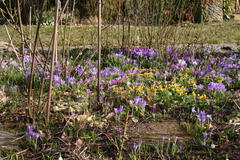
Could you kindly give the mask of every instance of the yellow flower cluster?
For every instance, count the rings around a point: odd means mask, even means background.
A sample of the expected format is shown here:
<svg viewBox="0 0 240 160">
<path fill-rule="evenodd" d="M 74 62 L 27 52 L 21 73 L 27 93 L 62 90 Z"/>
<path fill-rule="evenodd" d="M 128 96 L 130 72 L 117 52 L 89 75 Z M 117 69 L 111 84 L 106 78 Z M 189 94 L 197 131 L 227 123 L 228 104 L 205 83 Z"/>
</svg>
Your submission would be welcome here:
<svg viewBox="0 0 240 160">
<path fill-rule="evenodd" d="M 137 94 L 140 95 L 143 91 L 143 86 L 140 85 L 135 88 L 137 89 L 135 89 Z"/>
<path fill-rule="evenodd" d="M 154 80 L 154 72 L 142 71 L 136 74 L 132 73 L 125 77 L 126 82 L 129 82 L 134 80 L 132 79 L 136 77 L 138 78 L 138 82 L 143 82 L 146 84 L 145 85 L 133 83 L 131 83 L 121 86 L 115 85 L 111 86 L 111 87 L 116 94 L 120 94 L 125 96 L 127 97 L 133 95 L 146 97 L 147 101 L 150 102 L 152 101 L 154 97 L 161 96 L 161 94 L 165 95 L 165 93 L 181 97 L 188 96 L 193 96 L 201 100 L 207 100 L 207 96 L 204 94 L 199 94 L 199 91 L 194 87 L 197 83 L 196 79 L 192 74 L 193 70 L 187 68 L 182 70 L 183 72 L 178 75 L 172 79 L 172 81 L 161 80 L 161 81 Z M 193 89 L 193 90 L 190 94 L 189 91 Z"/>
<path fill-rule="evenodd" d="M 150 101 L 154 98 L 153 97 L 157 96 L 157 87 L 154 85 L 152 85 L 146 89 L 147 91 L 146 90 L 147 94 L 147 100 Z"/>
<path fill-rule="evenodd" d="M 171 81 L 171 85 L 168 87 L 173 93 L 177 93 L 179 95 L 187 95 L 185 91 L 185 87 L 180 85 L 180 84 L 172 82 Z"/>
<path fill-rule="evenodd" d="M 204 94 L 203 95 L 197 94 L 198 98 L 202 100 L 206 100 L 207 96 Z"/>
</svg>

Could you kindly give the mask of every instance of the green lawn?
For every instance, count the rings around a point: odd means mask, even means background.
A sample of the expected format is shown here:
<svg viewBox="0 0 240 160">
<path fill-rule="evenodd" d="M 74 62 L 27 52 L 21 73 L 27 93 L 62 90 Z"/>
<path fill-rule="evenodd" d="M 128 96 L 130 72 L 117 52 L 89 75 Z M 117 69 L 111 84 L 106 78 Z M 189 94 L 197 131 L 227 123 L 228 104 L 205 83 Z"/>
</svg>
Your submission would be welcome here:
<svg viewBox="0 0 240 160">
<path fill-rule="evenodd" d="M 144 26 L 139 27 L 133 26 L 125 26 L 124 33 L 125 45 L 130 46 L 145 46 L 156 47 L 162 44 L 180 44 L 203 43 L 208 43 L 212 44 L 233 42 L 240 43 L 240 22 L 234 21 L 229 21 L 227 22 L 223 22 L 208 24 L 193 24 L 170 26 L 154 26 L 150 27 Z M 83 25 L 79 25 L 77 26 L 73 26 L 71 29 L 67 28 L 64 36 L 64 26 L 60 26 L 59 31 L 58 44 L 62 46 L 64 38 L 65 44 L 69 41 L 71 46 L 90 45 L 96 44 L 97 40 L 97 26 Z M 103 39 L 103 45 L 110 46 L 118 46 L 122 43 L 123 33 L 123 26 L 110 26 L 104 27 L 102 35 Z M 53 30 L 53 26 L 43 26 L 41 29 L 41 40 L 44 46 L 48 46 Z M 20 37 L 18 33 L 12 29 L 9 25 L 9 30 L 15 45 L 20 45 Z M 0 26 L 0 41 L 9 41 L 5 30 L 4 26 Z M 28 36 L 29 27 L 25 26 L 24 30 Z M 35 36 L 36 26 L 33 26 L 33 37 Z"/>
</svg>

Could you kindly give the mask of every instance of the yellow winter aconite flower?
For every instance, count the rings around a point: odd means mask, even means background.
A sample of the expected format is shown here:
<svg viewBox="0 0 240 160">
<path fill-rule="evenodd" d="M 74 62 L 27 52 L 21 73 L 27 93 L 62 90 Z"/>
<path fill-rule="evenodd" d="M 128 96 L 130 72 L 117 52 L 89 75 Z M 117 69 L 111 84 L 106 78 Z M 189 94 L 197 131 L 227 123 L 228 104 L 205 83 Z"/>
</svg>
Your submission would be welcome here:
<svg viewBox="0 0 240 160">
<path fill-rule="evenodd" d="M 128 90 L 133 91 L 133 88 L 129 86 L 128 85 Z"/>
<path fill-rule="evenodd" d="M 157 90 L 155 86 L 151 86 L 150 89 L 152 92 L 156 92 Z"/>
<path fill-rule="evenodd" d="M 164 90 L 161 84 L 158 88 L 162 91 Z"/>
<path fill-rule="evenodd" d="M 207 98 L 205 94 L 201 95 L 198 94 L 199 99 L 202 99 L 203 100 Z"/>
<path fill-rule="evenodd" d="M 143 87 L 142 86 L 138 86 L 136 89 L 137 94 L 138 93 L 142 93 L 143 91 Z"/>
<path fill-rule="evenodd" d="M 176 83 L 173 85 L 174 88 L 178 88 L 180 85 Z"/>
<path fill-rule="evenodd" d="M 183 86 L 177 89 L 176 90 L 177 93 L 181 95 L 183 95 L 183 94 L 185 90 L 185 88 Z"/>
<path fill-rule="evenodd" d="M 190 72 L 191 71 L 190 68 L 186 68 L 185 70 L 186 72 Z"/>
<path fill-rule="evenodd" d="M 114 89 L 115 87 L 116 89 L 116 85 L 114 85 L 110 87 Z"/>
<path fill-rule="evenodd" d="M 192 95 L 196 95 L 196 94 L 193 90 Z"/>
<path fill-rule="evenodd" d="M 217 77 L 220 78 L 216 81 L 219 83 L 222 83 L 224 79 L 223 77 Z"/>
</svg>

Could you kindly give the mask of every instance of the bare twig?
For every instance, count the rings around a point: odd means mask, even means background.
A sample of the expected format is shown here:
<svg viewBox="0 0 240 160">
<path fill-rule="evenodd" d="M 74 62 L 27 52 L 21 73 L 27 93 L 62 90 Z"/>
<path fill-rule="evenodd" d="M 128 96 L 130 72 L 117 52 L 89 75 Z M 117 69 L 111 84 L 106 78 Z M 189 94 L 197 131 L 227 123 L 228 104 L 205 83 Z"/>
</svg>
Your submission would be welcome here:
<svg viewBox="0 0 240 160">
<path fill-rule="evenodd" d="M 40 28 L 42 19 L 43 11 L 44 5 L 45 7 L 46 0 L 44 0 L 41 10 L 40 15 L 40 19 L 38 23 L 36 34 L 35 38 L 34 43 L 32 54 L 32 56 L 31 71 L 29 80 L 28 95 L 28 113 L 31 118 L 32 118 L 32 111 L 31 107 L 32 103 L 32 91 L 33 79 L 34 75 L 35 61 L 37 46 L 37 44 L 39 37 Z"/>
<path fill-rule="evenodd" d="M 6 32 L 10 42 L 10 44 L 16 57 L 17 57 L 17 59 L 19 62 L 20 64 L 21 61 L 19 57 L 18 52 L 16 50 L 14 45 L 13 44 L 12 39 L 9 33 L 8 29 L 6 25 L 4 25 Z"/>
<path fill-rule="evenodd" d="M 52 46 L 51 63 L 50 79 L 49 90 L 48 96 L 47 111 L 47 123 L 49 122 L 50 114 L 50 110 L 52 94 L 52 88 L 53 78 L 54 64 L 55 60 L 55 56 L 57 52 L 57 34 L 58 24 L 59 4 L 59 0 L 55 0 L 55 2 L 56 6 L 55 11 L 56 9 L 55 14 L 54 31 L 53 36 L 54 34 L 54 38 Z"/>
<path fill-rule="evenodd" d="M 30 7 L 29 18 L 29 48 L 32 49 L 32 7 Z"/>
<path fill-rule="evenodd" d="M 17 0 L 18 17 L 19 25 L 21 40 L 21 48 L 20 52 L 22 55 L 22 65 L 25 70 L 24 57 L 24 35 L 22 22 L 21 13 L 21 9 L 20 5 L 19 0 Z"/>
<path fill-rule="evenodd" d="M 100 87 L 101 83 L 100 85 L 101 81 L 101 72 L 100 74 L 101 70 L 101 24 L 102 26 L 101 17 L 101 13 L 102 15 L 101 10 L 102 4 L 101 0 L 99 0 L 98 9 L 98 80 L 97 84 L 98 82 L 97 91 L 97 99 L 99 104 L 100 100 L 100 89 L 101 85 Z"/>
</svg>

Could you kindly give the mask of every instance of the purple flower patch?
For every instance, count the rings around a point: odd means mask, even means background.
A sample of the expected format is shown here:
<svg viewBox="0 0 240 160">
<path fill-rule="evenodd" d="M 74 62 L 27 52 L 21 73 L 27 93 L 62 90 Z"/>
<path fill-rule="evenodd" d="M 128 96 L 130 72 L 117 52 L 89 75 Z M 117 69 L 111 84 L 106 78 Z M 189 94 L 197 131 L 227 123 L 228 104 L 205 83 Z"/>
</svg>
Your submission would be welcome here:
<svg viewBox="0 0 240 160">
<path fill-rule="evenodd" d="M 223 83 L 219 83 L 211 82 L 208 84 L 208 90 L 211 91 L 215 90 L 216 91 L 226 91 L 225 85 Z"/>
</svg>

